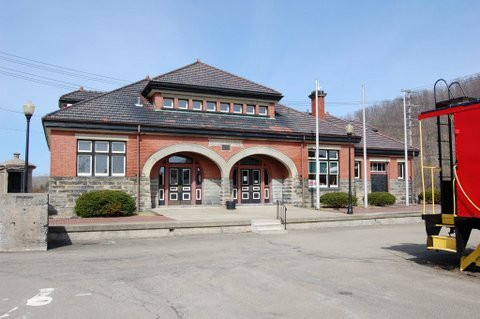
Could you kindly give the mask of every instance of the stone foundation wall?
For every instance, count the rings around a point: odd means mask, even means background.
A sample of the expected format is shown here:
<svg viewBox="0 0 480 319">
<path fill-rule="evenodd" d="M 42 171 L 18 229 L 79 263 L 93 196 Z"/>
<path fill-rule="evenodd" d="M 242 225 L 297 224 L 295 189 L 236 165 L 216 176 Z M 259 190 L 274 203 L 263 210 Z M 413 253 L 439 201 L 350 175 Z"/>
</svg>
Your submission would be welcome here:
<svg viewBox="0 0 480 319">
<path fill-rule="evenodd" d="M 136 199 L 136 177 L 49 177 L 49 214 L 63 216 L 74 216 L 74 208 L 76 199 L 84 193 L 94 190 L 119 190 L 124 191 Z"/>
<path fill-rule="evenodd" d="M 34 194 L 28 193 L 26 194 L 10 194 L 0 195 L 0 251 L 18 251 L 47 250 L 48 216 L 48 194 Z"/>
</svg>

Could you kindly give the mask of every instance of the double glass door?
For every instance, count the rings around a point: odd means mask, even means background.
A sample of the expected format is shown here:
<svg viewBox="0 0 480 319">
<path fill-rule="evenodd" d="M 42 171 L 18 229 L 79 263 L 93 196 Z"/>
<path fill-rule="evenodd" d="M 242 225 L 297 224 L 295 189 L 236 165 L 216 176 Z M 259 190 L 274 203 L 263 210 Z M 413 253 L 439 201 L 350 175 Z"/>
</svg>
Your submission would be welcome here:
<svg viewBox="0 0 480 319">
<path fill-rule="evenodd" d="M 191 168 L 179 167 L 171 167 L 168 169 L 169 183 L 169 205 L 188 205 L 192 204 L 192 191 Z"/>
<path fill-rule="evenodd" d="M 240 179 L 241 183 L 240 187 L 241 199 L 242 203 L 261 203 L 261 178 L 260 169 L 240 169 Z"/>
</svg>

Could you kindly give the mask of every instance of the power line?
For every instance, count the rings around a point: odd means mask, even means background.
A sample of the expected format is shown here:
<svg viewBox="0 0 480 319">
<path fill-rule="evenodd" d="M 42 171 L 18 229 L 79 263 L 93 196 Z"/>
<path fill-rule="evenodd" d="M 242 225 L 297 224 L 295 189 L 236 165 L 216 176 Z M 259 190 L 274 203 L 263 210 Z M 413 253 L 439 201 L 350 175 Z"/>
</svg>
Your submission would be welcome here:
<svg viewBox="0 0 480 319">
<path fill-rule="evenodd" d="M 0 53 L 5 56 L 0 56 L 0 58 L 7 61 L 45 70 L 59 73 L 76 77 L 80 77 L 92 80 L 111 84 L 128 83 L 132 82 L 127 80 L 117 78 L 84 71 L 68 67 L 66 67 L 41 61 L 23 57 L 2 51 Z M 34 62 L 32 63 L 24 62 L 26 61 Z"/>
<path fill-rule="evenodd" d="M 82 85 L 75 83 L 66 81 L 58 80 L 51 78 L 42 76 L 27 72 L 20 71 L 18 70 L 0 66 L 0 70 L 1 69 L 18 74 L 19 73 L 22 75 L 31 76 L 29 77 L 34 77 L 49 81 L 56 82 L 63 84 L 68 85 L 75 87 L 79 87 Z M 86 86 L 85 86 L 85 88 L 98 91 L 100 90 L 92 87 Z"/>
<path fill-rule="evenodd" d="M 0 111 L 1 110 L 14 113 L 23 114 L 23 112 L 10 109 L 6 108 L 0 107 Z"/>
<path fill-rule="evenodd" d="M 12 131 L 21 132 L 25 132 L 25 130 L 23 129 L 19 129 L 4 127 L 0 127 L 0 130 Z M 38 131 L 34 130 L 30 130 L 31 133 L 43 134 L 43 132 Z"/>
<path fill-rule="evenodd" d="M 0 70 L 0 74 L 2 74 L 21 79 L 41 84 L 47 85 L 58 88 L 71 90 L 77 88 L 77 86 L 66 85 L 49 81 L 42 80 L 33 78 L 31 77 L 20 75 L 13 73 Z"/>
</svg>

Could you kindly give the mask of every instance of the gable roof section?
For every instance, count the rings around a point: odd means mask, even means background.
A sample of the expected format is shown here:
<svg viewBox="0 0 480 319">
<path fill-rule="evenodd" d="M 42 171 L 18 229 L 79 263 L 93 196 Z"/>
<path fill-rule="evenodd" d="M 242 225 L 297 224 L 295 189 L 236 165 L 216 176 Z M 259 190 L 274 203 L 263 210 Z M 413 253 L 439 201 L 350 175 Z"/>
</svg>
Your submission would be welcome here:
<svg viewBox="0 0 480 319">
<path fill-rule="evenodd" d="M 95 97 L 96 97 L 105 93 L 106 92 L 97 91 L 93 91 L 89 90 L 79 89 L 80 90 L 73 91 L 65 94 L 60 97 L 59 100 L 61 102 L 70 102 L 75 103 Z"/>
<path fill-rule="evenodd" d="M 183 67 L 155 77 L 146 89 L 146 94 L 152 88 L 156 86 L 160 86 L 168 88 L 179 88 L 184 87 L 191 91 L 192 89 L 224 92 L 233 94 L 255 94 L 261 96 L 263 95 L 267 97 L 273 98 L 278 101 L 282 98 L 282 94 L 275 90 L 225 71 L 214 67 L 199 61 Z"/>
</svg>

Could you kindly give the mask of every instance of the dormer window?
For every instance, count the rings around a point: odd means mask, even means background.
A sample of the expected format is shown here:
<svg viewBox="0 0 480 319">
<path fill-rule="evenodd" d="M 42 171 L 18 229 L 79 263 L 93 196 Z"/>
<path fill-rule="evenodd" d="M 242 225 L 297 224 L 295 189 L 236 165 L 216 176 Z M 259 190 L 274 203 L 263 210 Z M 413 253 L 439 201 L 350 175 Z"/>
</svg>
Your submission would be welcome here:
<svg viewBox="0 0 480 319">
<path fill-rule="evenodd" d="M 243 105 L 241 104 L 234 104 L 234 107 L 233 112 L 236 113 L 242 113 L 243 109 Z"/>
<path fill-rule="evenodd" d="M 216 111 L 216 102 L 210 101 L 208 101 L 207 104 L 207 111 L 214 112 Z"/>
<path fill-rule="evenodd" d="M 194 100 L 193 103 L 193 110 L 196 110 L 201 111 L 203 108 L 203 102 L 198 100 Z"/>
<path fill-rule="evenodd" d="M 267 114 L 267 107 L 265 106 L 260 106 L 259 109 L 259 115 L 261 115 L 266 116 Z"/>
<path fill-rule="evenodd" d="M 255 114 L 255 105 L 247 105 L 247 109 L 246 113 L 249 114 Z"/>
<path fill-rule="evenodd" d="M 178 109 L 188 109 L 188 100 L 184 99 L 179 99 L 178 102 Z"/>
<path fill-rule="evenodd" d="M 220 112 L 228 113 L 229 111 L 230 106 L 229 103 L 221 103 L 220 106 Z"/>
<path fill-rule="evenodd" d="M 174 102 L 173 98 L 164 98 L 163 101 L 163 108 L 167 108 L 172 109 L 174 104 Z"/>
</svg>

